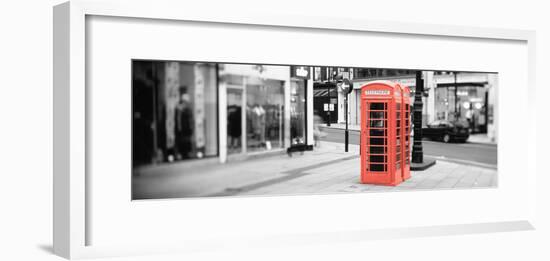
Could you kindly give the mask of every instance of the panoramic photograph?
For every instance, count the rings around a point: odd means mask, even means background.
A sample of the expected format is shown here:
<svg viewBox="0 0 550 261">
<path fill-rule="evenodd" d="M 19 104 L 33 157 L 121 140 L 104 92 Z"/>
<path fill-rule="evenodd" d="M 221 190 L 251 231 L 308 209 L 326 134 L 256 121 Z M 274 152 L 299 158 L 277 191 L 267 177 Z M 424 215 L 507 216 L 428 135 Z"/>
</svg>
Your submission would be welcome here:
<svg viewBox="0 0 550 261">
<path fill-rule="evenodd" d="M 464 189 L 491 188 L 497 186 L 497 104 L 498 73 L 407 69 L 232 63 L 191 61 L 132 60 L 132 69 L 132 192 L 132 200 L 242 196 L 266 196 Z"/>
</svg>

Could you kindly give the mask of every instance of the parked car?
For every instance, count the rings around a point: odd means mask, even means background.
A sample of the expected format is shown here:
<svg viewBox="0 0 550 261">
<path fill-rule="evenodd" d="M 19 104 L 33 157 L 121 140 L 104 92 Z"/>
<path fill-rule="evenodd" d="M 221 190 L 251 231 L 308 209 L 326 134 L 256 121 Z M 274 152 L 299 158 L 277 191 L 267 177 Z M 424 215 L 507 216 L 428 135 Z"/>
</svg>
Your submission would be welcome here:
<svg viewBox="0 0 550 261">
<path fill-rule="evenodd" d="M 464 142 L 469 138 L 469 129 L 467 125 L 463 123 L 451 122 L 444 120 L 439 120 L 428 124 L 426 128 L 422 128 L 422 133 L 423 137 L 432 139 L 433 140 L 440 140 L 447 143 L 451 141 Z"/>
</svg>

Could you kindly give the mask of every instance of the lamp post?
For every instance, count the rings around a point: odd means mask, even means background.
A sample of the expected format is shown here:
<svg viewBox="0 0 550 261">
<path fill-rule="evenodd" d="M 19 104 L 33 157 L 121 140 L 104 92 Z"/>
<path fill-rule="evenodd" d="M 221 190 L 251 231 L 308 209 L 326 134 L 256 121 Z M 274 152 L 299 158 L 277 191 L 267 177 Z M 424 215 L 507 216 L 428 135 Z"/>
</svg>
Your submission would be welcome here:
<svg viewBox="0 0 550 261">
<path fill-rule="evenodd" d="M 457 72 L 453 72 L 454 78 L 454 104 L 454 121 L 458 121 L 459 115 L 459 108 L 460 110 L 458 103 L 458 93 L 457 76 Z"/>
<path fill-rule="evenodd" d="M 422 116 L 423 106 L 422 97 L 424 90 L 424 82 L 422 78 L 422 71 L 416 71 L 416 82 L 413 117 L 414 116 L 413 122 L 414 124 L 414 139 L 412 153 L 412 163 L 423 163 L 423 158 L 422 135 Z"/>
<path fill-rule="evenodd" d="M 327 120 L 327 126 L 330 127 L 331 125 L 331 114 L 330 110 L 331 98 L 331 94 L 330 90 L 331 85 L 329 84 L 327 84 L 327 89 L 328 101 Z"/>
</svg>

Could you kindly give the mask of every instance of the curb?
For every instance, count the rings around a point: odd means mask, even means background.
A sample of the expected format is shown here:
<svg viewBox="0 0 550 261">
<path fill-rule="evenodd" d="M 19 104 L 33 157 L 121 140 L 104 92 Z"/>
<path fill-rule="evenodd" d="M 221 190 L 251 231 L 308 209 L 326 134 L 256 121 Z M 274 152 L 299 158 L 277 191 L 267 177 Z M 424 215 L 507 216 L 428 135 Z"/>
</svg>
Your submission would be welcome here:
<svg viewBox="0 0 550 261">
<path fill-rule="evenodd" d="M 410 170 L 413 171 L 422 171 L 427 169 L 435 165 L 437 161 L 437 160 L 431 157 L 425 157 L 423 163 L 412 163 L 411 161 Z"/>
<path fill-rule="evenodd" d="M 336 127 L 318 126 L 321 128 L 326 129 L 330 129 L 345 130 L 345 128 L 341 127 Z M 354 129 L 349 129 L 348 127 L 348 131 L 351 131 L 360 132 L 360 130 Z"/>
<path fill-rule="evenodd" d="M 468 141 L 467 139 L 466 144 L 474 144 L 485 145 L 496 146 L 499 144 L 491 142 L 486 142 L 472 141 Z"/>
<path fill-rule="evenodd" d="M 473 161 L 464 160 L 448 158 L 439 156 L 425 155 L 433 158 L 438 161 L 442 161 L 460 164 L 467 164 L 473 166 L 490 169 L 493 169 L 498 170 L 498 165 L 496 165 L 481 163 Z"/>
</svg>

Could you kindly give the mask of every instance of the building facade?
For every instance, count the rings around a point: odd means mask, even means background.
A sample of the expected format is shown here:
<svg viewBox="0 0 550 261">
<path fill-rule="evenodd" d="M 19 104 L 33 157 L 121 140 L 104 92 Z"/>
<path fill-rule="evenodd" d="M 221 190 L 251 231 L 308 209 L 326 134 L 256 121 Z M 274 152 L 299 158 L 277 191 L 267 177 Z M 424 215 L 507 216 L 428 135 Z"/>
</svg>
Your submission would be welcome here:
<svg viewBox="0 0 550 261">
<path fill-rule="evenodd" d="M 133 161 L 135 166 L 175 162 L 199 164 L 243 159 L 253 155 L 285 151 L 289 149 L 304 150 L 313 148 L 313 102 L 313 93 L 312 68 L 303 66 L 284 66 L 163 61 L 149 61 L 135 60 L 132 65 L 133 76 L 132 91 L 132 111 Z"/>
<path fill-rule="evenodd" d="M 427 124 L 437 120 L 447 120 L 453 122 L 462 122 L 468 125 L 472 133 L 479 133 L 486 134 L 491 141 L 496 142 L 498 137 L 497 124 L 497 98 L 498 74 L 492 73 L 451 72 L 433 71 L 423 71 L 424 86 L 423 101 L 423 124 Z M 368 82 L 378 80 L 387 80 L 396 82 L 411 88 L 411 95 L 414 95 L 416 87 L 415 70 L 374 69 L 360 68 L 346 68 L 316 67 L 314 72 L 321 72 L 318 77 L 314 77 L 315 107 L 321 109 L 325 103 L 330 103 L 329 108 L 334 107 L 330 119 L 331 123 L 345 123 L 345 101 L 345 95 L 336 88 L 336 84 L 330 82 L 333 74 L 345 74 L 353 83 L 353 90 L 348 96 L 348 124 L 353 125 L 360 125 L 360 88 Z M 321 112 L 325 123 L 328 122 L 326 110 Z"/>
</svg>

